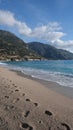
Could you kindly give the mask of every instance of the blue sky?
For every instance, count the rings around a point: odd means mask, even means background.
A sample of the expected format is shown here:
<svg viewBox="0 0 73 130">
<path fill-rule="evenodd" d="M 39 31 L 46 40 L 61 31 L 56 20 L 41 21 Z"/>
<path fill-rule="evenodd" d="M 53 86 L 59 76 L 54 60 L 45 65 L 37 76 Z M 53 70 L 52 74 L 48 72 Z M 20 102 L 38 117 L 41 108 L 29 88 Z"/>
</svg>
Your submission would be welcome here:
<svg viewBox="0 0 73 130">
<path fill-rule="evenodd" d="M 72 18 L 73 12 L 73 0 L 0 0 L 0 29 L 6 30 L 11 32 L 15 34 L 19 37 L 23 39 L 25 42 L 34 41 L 38 41 L 53 45 L 54 46 L 58 48 L 60 48 L 68 50 L 73 52 L 73 16 Z"/>
</svg>

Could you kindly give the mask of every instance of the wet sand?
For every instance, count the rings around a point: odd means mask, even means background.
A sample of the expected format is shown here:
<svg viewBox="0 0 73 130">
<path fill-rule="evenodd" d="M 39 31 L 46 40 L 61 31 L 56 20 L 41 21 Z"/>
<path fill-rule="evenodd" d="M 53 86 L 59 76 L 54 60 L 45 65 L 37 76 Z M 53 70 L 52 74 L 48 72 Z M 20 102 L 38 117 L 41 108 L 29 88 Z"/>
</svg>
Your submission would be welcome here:
<svg viewBox="0 0 73 130">
<path fill-rule="evenodd" d="M 73 98 L 72 94 L 73 90 L 72 88 L 70 89 L 68 88 L 66 92 L 66 88 L 62 87 L 59 85 L 55 83 L 42 81 L 43 80 L 38 80 L 33 78 L 29 76 L 26 76 L 18 72 L 11 71 L 5 68 L 0 67 L 0 130 L 73 130 Z M 71 92 L 71 96 L 70 94 Z"/>
</svg>

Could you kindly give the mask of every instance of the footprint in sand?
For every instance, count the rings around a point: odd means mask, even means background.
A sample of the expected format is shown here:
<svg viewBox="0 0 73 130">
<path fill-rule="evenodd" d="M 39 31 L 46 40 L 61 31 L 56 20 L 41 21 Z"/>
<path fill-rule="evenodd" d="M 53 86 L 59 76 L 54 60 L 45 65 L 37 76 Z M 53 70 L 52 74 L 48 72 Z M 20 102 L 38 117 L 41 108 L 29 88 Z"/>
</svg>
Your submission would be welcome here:
<svg viewBox="0 0 73 130">
<path fill-rule="evenodd" d="M 50 111 L 46 110 L 45 113 L 46 115 L 51 116 L 53 115 Z"/>
<path fill-rule="evenodd" d="M 26 129 L 33 130 L 33 127 L 26 123 L 22 123 L 21 126 L 22 128 Z"/>
<path fill-rule="evenodd" d="M 69 126 L 70 125 L 68 125 L 65 123 L 61 123 L 61 125 L 56 128 L 59 130 L 71 130 Z"/>
<path fill-rule="evenodd" d="M 13 84 L 12 84 L 16 89 L 17 87 L 17 85 Z"/>
<path fill-rule="evenodd" d="M 35 106 L 38 106 L 38 103 L 34 103 Z"/>
<path fill-rule="evenodd" d="M 26 101 L 30 102 L 30 99 L 26 99 Z"/>
<path fill-rule="evenodd" d="M 20 98 L 18 98 L 17 97 L 16 102 L 20 100 Z"/>
<path fill-rule="evenodd" d="M 43 122 L 40 120 L 39 123 L 40 124 Z"/>
<path fill-rule="evenodd" d="M 24 116 L 24 117 L 28 117 L 28 116 L 30 113 L 30 111 L 26 111 L 25 115 Z"/>
<path fill-rule="evenodd" d="M 25 93 L 23 93 L 22 96 L 25 96 Z"/>
<path fill-rule="evenodd" d="M 15 87 L 16 88 L 17 88 L 16 84 Z"/>
<path fill-rule="evenodd" d="M 27 128 L 25 129 L 29 128 L 29 125 L 27 123 L 22 123 L 22 128 Z"/>
<path fill-rule="evenodd" d="M 63 123 L 60 124 L 66 128 L 66 130 L 71 130 L 69 126 L 67 124 Z"/>
<path fill-rule="evenodd" d="M 50 126 L 48 130 L 51 130 L 51 128 Z"/>
<path fill-rule="evenodd" d="M 29 130 L 33 130 L 33 127 L 31 126 L 29 126 Z"/>
<path fill-rule="evenodd" d="M 8 99 L 9 97 L 10 96 L 6 96 L 4 97 Z"/>
<path fill-rule="evenodd" d="M 16 89 L 15 92 L 18 92 L 20 90 Z"/>
</svg>

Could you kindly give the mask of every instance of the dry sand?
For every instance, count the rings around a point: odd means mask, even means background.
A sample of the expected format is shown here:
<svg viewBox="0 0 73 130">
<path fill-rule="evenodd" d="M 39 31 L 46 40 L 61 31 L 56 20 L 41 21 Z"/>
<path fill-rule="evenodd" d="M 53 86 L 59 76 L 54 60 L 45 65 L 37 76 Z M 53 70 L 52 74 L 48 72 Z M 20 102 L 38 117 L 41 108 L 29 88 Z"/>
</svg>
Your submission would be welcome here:
<svg viewBox="0 0 73 130">
<path fill-rule="evenodd" d="M 67 90 L 62 88 L 60 91 L 55 89 L 57 85 L 58 90 L 61 86 L 58 85 L 58 84 L 50 82 L 47 82 L 43 83 L 40 79 L 39 82 L 27 77 L 28 76 L 21 76 L 21 74 L 19 74 L 13 71 L 11 71 L 5 68 L 0 67 L 0 130 L 73 130 L 73 100 L 72 95 L 67 96 L 65 92 L 65 97 L 63 91 L 63 90 Z M 52 88 L 54 89 L 51 89 Z M 67 92 L 68 94 L 68 91 Z"/>
</svg>

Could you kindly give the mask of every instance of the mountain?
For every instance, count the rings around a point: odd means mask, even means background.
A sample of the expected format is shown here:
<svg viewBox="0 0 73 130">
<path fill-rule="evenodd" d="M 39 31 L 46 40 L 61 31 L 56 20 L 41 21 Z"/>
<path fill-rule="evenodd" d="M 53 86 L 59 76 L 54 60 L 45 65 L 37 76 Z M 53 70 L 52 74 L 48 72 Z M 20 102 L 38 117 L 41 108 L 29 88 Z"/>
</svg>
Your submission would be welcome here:
<svg viewBox="0 0 73 130">
<path fill-rule="evenodd" d="M 25 60 L 32 59 L 46 59 L 50 60 L 48 59 L 56 60 L 60 59 L 61 60 L 66 60 L 70 59 L 69 60 L 73 59 L 73 53 L 71 53 L 65 50 L 59 49 L 56 48 L 50 45 L 41 43 L 39 42 L 33 42 L 26 44 L 28 43 L 26 43 L 22 40 L 13 34 L 7 31 L 0 30 L 0 60 L 5 60 L 9 59 L 14 60 L 19 59 L 17 60 L 22 60 L 27 59 Z"/>
<path fill-rule="evenodd" d="M 39 56 L 34 53 L 34 52 L 29 49 L 27 45 L 24 41 L 17 37 L 13 34 L 7 31 L 0 30 L 0 57 L 1 61 L 3 59 L 19 59 L 28 57 L 31 58 L 38 58 Z"/>
<path fill-rule="evenodd" d="M 65 50 L 59 49 L 56 48 L 50 45 L 41 43 L 39 42 L 30 42 L 32 43 L 28 43 L 28 47 L 35 52 L 41 56 L 47 59 L 51 59 L 56 60 L 60 59 L 61 60 L 68 60 L 69 58 L 69 60 L 73 59 L 73 53 L 71 53 Z"/>
</svg>

